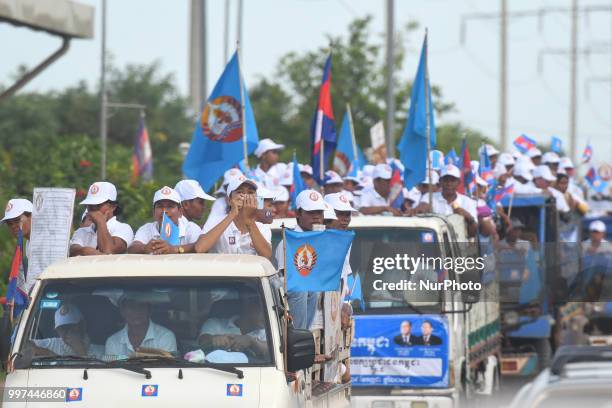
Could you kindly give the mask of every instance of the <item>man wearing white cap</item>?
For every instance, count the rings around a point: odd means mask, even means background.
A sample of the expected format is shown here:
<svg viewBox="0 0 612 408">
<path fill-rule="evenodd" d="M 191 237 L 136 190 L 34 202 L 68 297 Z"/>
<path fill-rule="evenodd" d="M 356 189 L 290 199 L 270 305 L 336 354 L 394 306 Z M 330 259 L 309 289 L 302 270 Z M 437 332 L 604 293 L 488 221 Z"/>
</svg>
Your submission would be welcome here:
<svg viewBox="0 0 612 408">
<path fill-rule="evenodd" d="M 164 186 L 154 194 L 153 203 L 153 215 L 154 221 L 145 224 L 138 229 L 135 236 L 132 244 L 128 249 L 128 253 L 155 254 L 153 255 L 166 254 L 175 254 L 190 253 L 194 252 L 194 245 L 200 234 L 200 228 L 194 223 L 187 220 L 181 213 L 181 198 L 177 191 L 167 186 Z M 174 246 L 161 239 L 160 229 L 162 224 L 164 212 L 168 216 L 173 223 L 179 227 L 179 245 Z"/>
<path fill-rule="evenodd" d="M 429 193 L 423 194 L 420 204 L 416 207 L 417 212 L 431 212 L 443 215 L 449 215 L 455 213 L 463 216 L 468 226 L 468 232 L 470 236 L 475 236 L 478 228 L 477 219 L 477 206 L 475 201 L 468 197 L 456 191 L 460 181 L 460 170 L 452 164 L 448 164 L 442 168 L 440 181 L 441 183 L 441 191 L 433 193 L 432 200 L 432 209 L 429 204 L 430 200 Z"/>
<path fill-rule="evenodd" d="M 300 174 L 307 188 L 311 189 L 316 188 L 317 183 L 316 182 L 313 177 L 313 171 L 312 167 L 308 164 L 298 164 Z"/>
<path fill-rule="evenodd" d="M 206 193 L 201 186 L 196 180 L 181 180 L 176 184 L 175 189 L 179 194 L 181 198 L 181 207 L 183 216 L 189 221 L 196 223 L 202 218 L 205 208 L 205 200 L 211 201 L 215 201 L 215 198 Z"/>
<path fill-rule="evenodd" d="M 540 149 L 534 147 L 528 150 L 527 155 L 531 160 L 532 163 L 534 167 L 542 164 L 542 153 Z"/>
<path fill-rule="evenodd" d="M 294 213 L 289 209 L 291 201 L 289 192 L 286 188 L 282 187 L 277 187 L 273 191 L 275 195 L 273 200 L 273 204 L 275 209 L 274 216 L 276 218 L 284 218 L 295 217 L 295 213 Z"/>
<path fill-rule="evenodd" d="M 479 156 L 483 155 L 484 151 L 483 149 L 486 149 L 487 154 L 489 158 L 491 166 L 493 169 L 498 159 L 500 153 L 493 145 L 489 144 L 486 144 L 482 146 L 478 149 Z"/>
<path fill-rule="evenodd" d="M 393 207 L 388 203 L 390 192 L 390 180 L 392 176 L 392 172 L 391 167 L 387 164 L 378 164 L 374 167 L 373 176 L 373 186 L 365 188 L 362 192 L 360 199 L 360 212 L 365 215 L 372 215 L 381 214 L 387 212 L 397 216 L 402 215 L 400 210 Z"/>
<path fill-rule="evenodd" d="M 543 191 L 532 184 L 533 176 L 530 171 L 527 164 L 523 162 L 518 162 L 513 170 L 514 186 L 514 194 L 539 194 Z"/>
<path fill-rule="evenodd" d="M 279 151 L 285 147 L 284 145 L 276 143 L 268 138 L 266 138 L 259 141 L 258 145 L 254 152 L 259 161 L 259 163 L 254 173 L 256 178 L 269 188 L 273 188 L 279 185 L 280 175 L 277 168 L 275 168 L 279 161 Z"/>
<path fill-rule="evenodd" d="M 586 255 L 592 255 L 600 253 L 605 253 L 612 252 L 612 248 L 610 246 L 608 242 L 605 238 L 607 229 L 605 223 L 600 220 L 594 220 L 589 225 L 589 239 L 585 240 L 582 244 L 583 252 Z"/>
<path fill-rule="evenodd" d="M 429 193 L 429 185 L 431 184 L 432 192 L 436 192 L 439 191 L 439 176 L 438 172 L 433 170 L 430 172 L 426 170 L 426 175 L 425 179 L 421 182 L 417 184 L 416 189 L 422 194 Z M 431 182 L 430 184 L 430 180 L 429 173 L 431 173 Z"/>
<path fill-rule="evenodd" d="M 314 190 L 303 190 L 296 198 L 296 218 L 297 224 L 294 230 L 299 232 L 308 231 L 312 231 L 314 226 L 323 227 L 324 221 L 325 202 L 322 195 L 318 192 Z M 318 298 L 318 292 L 288 292 L 288 298 L 290 313 L 293 319 L 294 328 L 308 329 L 314 320 Z M 278 270 L 284 272 L 285 267 L 283 250 L 284 245 L 281 240 L 276 249 L 275 254 Z"/>
<path fill-rule="evenodd" d="M 403 189 L 403 193 L 404 201 L 402 210 L 406 213 L 410 213 L 410 210 L 417 207 L 416 206 L 419 204 L 422 194 L 416 186 L 409 190 L 406 188 Z"/>
<path fill-rule="evenodd" d="M 252 180 L 243 177 L 230 181 L 226 189 L 229 201 L 229 211 L 223 219 L 208 219 L 195 246 L 196 252 L 200 253 L 212 251 L 218 253 L 259 255 L 267 258 L 271 258 L 271 230 L 268 226 L 257 221 L 257 195 L 258 185 Z"/>
<path fill-rule="evenodd" d="M 552 174 L 556 177 L 557 173 L 559 169 L 560 159 L 556 152 L 546 152 L 542 157 L 542 162 L 550 168 Z"/>
<path fill-rule="evenodd" d="M 263 224 L 271 224 L 275 216 L 275 212 L 276 210 L 273 204 L 276 193 L 272 190 L 265 187 L 262 184 L 258 183 L 257 194 L 258 206 L 256 220 L 257 221 Z M 262 208 L 260 208 L 259 202 L 263 202 Z"/>
<path fill-rule="evenodd" d="M 577 197 L 583 202 L 585 198 L 584 195 L 584 191 L 580 187 L 575 181 L 575 173 L 576 175 L 575 167 L 572 161 L 569 157 L 562 157 L 560 160 L 559 169 L 565 171 L 569 178 L 569 182 L 568 191 L 572 194 Z"/>
<path fill-rule="evenodd" d="M 5 212 L 4 216 L 0 222 L 5 223 L 13 237 L 17 238 L 19 230 L 21 230 L 24 239 L 29 241 L 31 226 L 31 217 L 33 209 L 33 205 L 29 200 L 20 198 L 15 198 L 10 200 L 9 200 L 5 208 Z"/>
<path fill-rule="evenodd" d="M 115 186 L 108 182 L 95 182 L 90 187 L 86 198 L 80 204 L 86 206 L 87 210 L 85 217 L 93 221 L 90 225 L 77 229 L 74 233 L 70 242 L 70 256 L 78 256 L 125 253 L 127 249 L 132 242 L 134 235 L 132 228 L 127 224 L 118 221 L 116 217 L 120 212 L 117 200 L 117 192 Z"/>
<path fill-rule="evenodd" d="M 325 195 L 342 192 L 344 183 L 339 174 L 332 170 L 325 171 L 324 186 L 324 193 Z"/>
<path fill-rule="evenodd" d="M 535 168 L 533 172 L 533 177 L 534 179 L 533 184 L 537 187 L 551 195 L 555 198 L 556 206 L 558 211 L 565 213 L 570 211 L 570 208 L 563 194 L 554 188 L 550 188 L 552 183 L 556 182 L 556 178 L 551 172 L 550 168 L 546 165 L 540 165 Z"/>
<path fill-rule="evenodd" d="M 87 334 L 84 318 L 81 312 L 75 305 L 68 303 L 64 303 L 56 311 L 54 317 L 54 327 L 59 337 L 36 339 L 32 340 L 34 352 L 34 355 L 83 356 L 99 358 L 103 356 L 105 348 L 101 345 L 92 345 Z"/>
</svg>

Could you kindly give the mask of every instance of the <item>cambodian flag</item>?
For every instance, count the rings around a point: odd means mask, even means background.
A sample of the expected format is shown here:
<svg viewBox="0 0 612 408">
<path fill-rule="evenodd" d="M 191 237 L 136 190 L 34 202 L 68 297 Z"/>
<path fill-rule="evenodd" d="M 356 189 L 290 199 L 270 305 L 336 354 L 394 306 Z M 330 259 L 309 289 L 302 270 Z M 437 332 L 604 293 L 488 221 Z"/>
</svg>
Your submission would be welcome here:
<svg viewBox="0 0 612 408">
<path fill-rule="evenodd" d="M 600 178 L 596 171 L 594 167 L 591 167 L 585 176 L 585 179 L 588 183 L 592 189 L 598 193 L 603 193 L 607 187 L 607 183 Z"/>
<path fill-rule="evenodd" d="M 462 143 L 460 159 L 461 182 L 457 189 L 458 193 L 466 194 L 466 192 L 470 192 L 475 186 L 475 181 L 472 173 L 471 162 L 469 153 L 469 149 L 467 145 L 467 140 L 468 139 L 464 138 Z"/>
<path fill-rule="evenodd" d="M 392 171 L 392 175 L 390 181 L 390 190 L 388 199 L 389 205 L 395 208 L 400 209 L 403 203 L 404 199 L 402 191 L 403 191 L 404 185 L 401 178 L 401 170 L 393 160 L 390 165 Z"/>
<path fill-rule="evenodd" d="M 324 68 L 317 106 L 311 128 L 311 163 L 313 170 L 313 178 L 321 185 L 324 178 L 324 174 L 327 169 L 326 165 L 330 156 L 336 145 L 336 136 L 335 121 L 333 111 L 331 95 L 331 52 L 326 61 Z"/>
<path fill-rule="evenodd" d="M 524 154 L 528 152 L 532 148 L 536 147 L 536 141 L 528 136 L 524 134 L 522 134 L 522 135 L 516 138 L 513 143 L 516 148 L 522 153 Z"/>
<path fill-rule="evenodd" d="M 514 193 L 514 184 L 512 184 L 504 188 L 499 189 L 495 192 L 494 199 L 495 203 L 499 203 L 504 197 L 511 195 Z"/>
<path fill-rule="evenodd" d="M 150 181 L 153 176 L 153 166 L 152 151 L 148 133 L 143 116 L 141 117 L 138 132 L 135 137 L 133 155 L 132 154 L 133 167 L 132 180 L 135 181 L 139 178 L 141 178 L 145 181 Z"/>
<path fill-rule="evenodd" d="M 491 166 L 490 159 L 486 150 L 486 148 L 482 148 L 479 159 L 480 163 L 479 168 L 479 173 L 480 177 L 486 181 L 490 185 L 494 182 L 494 177 L 493 172 Z"/>
<path fill-rule="evenodd" d="M 582 159 L 583 163 L 587 163 L 591 160 L 593 153 L 593 149 L 589 142 L 585 148 L 585 149 L 582 155 Z"/>
<path fill-rule="evenodd" d="M 21 230 L 19 229 L 16 247 L 11 266 L 7 287 L 6 296 L 3 302 L 8 309 L 12 321 L 13 316 L 17 316 L 27 307 L 28 301 L 28 296 L 25 287 L 26 274 L 23 262 L 23 235 Z"/>
</svg>

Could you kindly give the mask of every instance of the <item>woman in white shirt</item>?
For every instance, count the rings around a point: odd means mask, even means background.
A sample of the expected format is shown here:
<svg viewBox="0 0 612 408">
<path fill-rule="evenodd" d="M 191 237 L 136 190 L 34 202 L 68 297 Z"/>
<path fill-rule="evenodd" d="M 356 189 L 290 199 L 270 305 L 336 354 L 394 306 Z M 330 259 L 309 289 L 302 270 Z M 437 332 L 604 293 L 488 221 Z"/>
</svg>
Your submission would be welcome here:
<svg viewBox="0 0 612 408">
<path fill-rule="evenodd" d="M 271 231 L 268 226 L 256 221 L 257 215 L 257 186 L 255 182 L 244 177 L 231 180 L 226 189 L 229 207 L 226 216 L 216 216 L 208 219 L 195 246 L 195 251 L 200 253 L 205 252 L 229 253 L 234 254 L 250 254 L 263 256 L 267 258 L 271 258 Z"/>
</svg>

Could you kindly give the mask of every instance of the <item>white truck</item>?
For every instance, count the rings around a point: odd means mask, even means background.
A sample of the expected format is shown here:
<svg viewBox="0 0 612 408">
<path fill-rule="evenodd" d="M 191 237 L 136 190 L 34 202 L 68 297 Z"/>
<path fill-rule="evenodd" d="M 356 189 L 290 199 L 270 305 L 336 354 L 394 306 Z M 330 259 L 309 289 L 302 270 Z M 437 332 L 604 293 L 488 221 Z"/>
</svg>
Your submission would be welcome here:
<svg viewBox="0 0 612 408">
<path fill-rule="evenodd" d="M 379 408 L 410 407 L 414 408 L 471 406 L 474 398 L 492 394 L 499 387 L 500 333 L 498 287 L 494 268 L 474 269 L 470 271 L 462 271 L 458 262 L 441 267 L 431 266 L 408 269 L 402 263 L 377 261 L 403 255 L 414 258 L 475 259 L 481 256 L 478 243 L 472 239 L 468 239 L 465 224 L 460 216 L 423 215 L 414 217 L 361 216 L 352 218 L 350 229 L 356 232 L 351 251 L 351 266 L 354 274 L 359 274 L 362 292 L 362 301 L 354 301 L 355 321 L 355 332 L 351 350 L 352 407 Z M 469 282 L 481 282 L 483 288 L 470 287 Z"/>
<path fill-rule="evenodd" d="M 29 307 L 24 311 L 14 331 L 7 367 L 3 404 L 8 407 L 45 407 L 52 401 L 73 402 L 78 406 L 166 406 L 257 407 L 340 407 L 349 405 L 350 386 L 322 387 L 312 381 L 309 372 L 315 357 L 315 339 L 310 331 L 294 329 L 286 320 L 286 305 L 282 290 L 272 283 L 278 273 L 268 260 L 258 256 L 199 254 L 194 255 L 117 255 L 70 258 L 53 264 L 40 275 L 31 291 Z"/>
</svg>

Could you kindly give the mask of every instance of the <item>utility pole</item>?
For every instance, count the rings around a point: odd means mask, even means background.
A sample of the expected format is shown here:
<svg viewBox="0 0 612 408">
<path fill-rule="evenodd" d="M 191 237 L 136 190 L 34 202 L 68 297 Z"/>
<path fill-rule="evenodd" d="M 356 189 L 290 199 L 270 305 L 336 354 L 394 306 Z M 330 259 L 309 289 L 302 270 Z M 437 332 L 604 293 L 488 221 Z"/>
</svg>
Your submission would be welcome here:
<svg viewBox="0 0 612 408">
<path fill-rule="evenodd" d="M 101 47 L 101 66 L 100 89 L 100 133 L 101 155 L 101 161 L 100 165 L 101 171 L 101 180 L 106 180 L 107 143 L 107 110 L 106 103 L 107 105 L 106 83 L 105 79 L 106 75 L 106 0 L 102 0 Z"/>
<path fill-rule="evenodd" d="M 571 34 L 570 51 L 571 55 L 570 84 L 569 118 L 570 155 L 571 160 L 576 162 L 576 122 L 578 105 L 577 96 L 577 58 L 578 36 L 578 7 L 577 0 L 572 0 L 572 8 L 571 17 L 572 21 L 571 26 Z"/>
<path fill-rule="evenodd" d="M 386 92 L 386 121 L 387 135 L 386 133 L 387 156 L 391 158 L 395 157 L 394 125 L 395 103 L 393 84 L 393 78 L 395 55 L 395 42 L 394 19 L 394 0 L 387 0 L 386 5 Z"/>
<path fill-rule="evenodd" d="M 240 44 L 241 52 L 241 57 L 245 54 L 241 51 L 244 51 L 244 47 L 242 35 L 243 13 L 243 0 L 238 0 L 237 21 L 237 32 L 236 41 Z"/>
<path fill-rule="evenodd" d="M 223 67 L 228 61 L 229 35 L 230 13 L 230 0 L 225 0 L 224 28 L 223 57 L 224 58 L 223 63 Z"/>
<path fill-rule="evenodd" d="M 507 0 L 501 0 L 501 11 L 500 16 L 501 20 L 500 29 L 500 95 L 499 107 L 500 109 L 499 116 L 500 120 L 499 127 L 500 141 L 501 151 L 505 150 L 507 143 L 507 88 L 508 44 L 508 29 L 507 22 L 508 18 L 507 13 Z"/>
<path fill-rule="evenodd" d="M 207 13 L 206 0 L 191 0 L 190 31 L 189 64 L 189 86 L 192 109 L 196 116 L 199 114 L 202 109 L 207 96 L 207 40 L 206 15 Z"/>
</svg>

